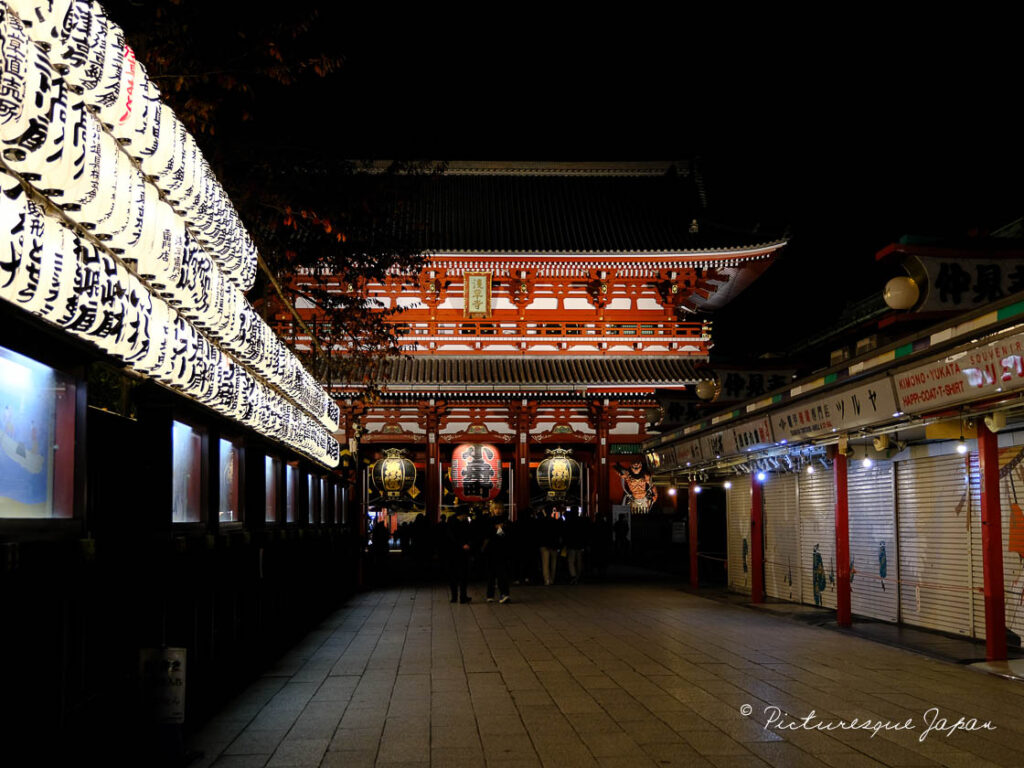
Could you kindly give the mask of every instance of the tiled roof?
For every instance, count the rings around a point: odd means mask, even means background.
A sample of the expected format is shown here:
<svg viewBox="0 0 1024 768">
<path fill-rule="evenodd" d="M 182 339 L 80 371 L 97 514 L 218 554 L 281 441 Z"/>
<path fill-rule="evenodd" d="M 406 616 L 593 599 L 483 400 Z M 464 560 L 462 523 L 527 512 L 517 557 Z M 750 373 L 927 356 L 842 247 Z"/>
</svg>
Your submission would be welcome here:
<svg viewBox="0 0 1024 768">
<path fill-rule="evenodd" d="M 778 241 L 776 237 L 719 229 L 705 219 L 699 185 L 693 173 L 656 176 L 613 177 L 591 176 L 521 176 L 467 175 L 395 176 L 386 183 L 394 186 L 397 233 L 401 238 L 411 236 L 415 244 L 428 252 L 513 253 L 584 253 L 679 252 L 749 247 Z M 690 232 L 692 221 L 697 220 L 698 232 Z"/>
<path fill-rule="evenodd" d="M 385 363 L 384 378 L 388 389 L 399 389 L 405 387 L 448 389 L 463 389 L 467 387 L 544 389 L 550 387 L 584 386 L 595 388 L 606 386 L 634 386 L 643 388 L 692 384 L 706 376 L 697 374 L 697 362 L 682 359 L 661 357 L 604 358 L 550 357 L 515 358 L 420 356 L 389 358 Z"/>
</svg>

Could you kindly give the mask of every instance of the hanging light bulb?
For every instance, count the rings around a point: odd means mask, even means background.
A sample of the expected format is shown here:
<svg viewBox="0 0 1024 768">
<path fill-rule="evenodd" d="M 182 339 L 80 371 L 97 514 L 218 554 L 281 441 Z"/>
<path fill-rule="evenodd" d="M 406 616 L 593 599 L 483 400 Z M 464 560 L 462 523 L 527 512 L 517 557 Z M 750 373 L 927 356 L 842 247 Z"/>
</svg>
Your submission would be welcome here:
<svg viewBox="0 0 1024 768">
<path fill-rule="evenodd" d="M 956 451 L 962 455 L 967 453 L 968 447 L 963 436 L 961 435 L 956 445 Z"/>
<path fill-rule="evenodd" d="M 758 471 L 757 475 L 756 475 L 758 483 L 759 482 L 764 482 L 766 478 L 766 473 L 763 471 Z"/>
<path fill-rule="evenodd" d="M 867 452 L 867 448 L 865 445 L 865 453 L 864 457 L 862 461 L 862 466 L 866 469 L 870 468 L 873 464 L 872 459 L 868 456 Z"/>
<path fill-rule="evenodd" d="M 806 473 L 809 474 L 814 474 L 815 470 L 814 466 L 812 464 L 808 464 L 806 468 Z"/>
<path fill-rule="evenodd" d="M 732 485 L 732 481 L 726 480 L 723 485 L 723 487 L 727 490 L 731 489 Z"/>
</svg>

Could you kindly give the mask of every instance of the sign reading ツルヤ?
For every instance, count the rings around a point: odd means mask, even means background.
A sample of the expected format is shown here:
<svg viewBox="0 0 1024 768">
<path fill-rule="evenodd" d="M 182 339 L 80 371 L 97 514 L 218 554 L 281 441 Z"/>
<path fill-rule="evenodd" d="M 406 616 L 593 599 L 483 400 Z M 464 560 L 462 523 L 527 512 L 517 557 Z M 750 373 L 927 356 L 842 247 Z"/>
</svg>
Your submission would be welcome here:
<svg viewBox="0 0 1024 768">
<path fill-rule="evenodd" d="M 891 382 L 886 378 L 841 390 L 827 396 L 806 401 L 799 406 L 781 411 L 771 417 L 775 439 L 789 441 L 839 431 L 845 431 L 877 422 L 881 418 L 887 417 L 897 410 Z"/>
</svg>

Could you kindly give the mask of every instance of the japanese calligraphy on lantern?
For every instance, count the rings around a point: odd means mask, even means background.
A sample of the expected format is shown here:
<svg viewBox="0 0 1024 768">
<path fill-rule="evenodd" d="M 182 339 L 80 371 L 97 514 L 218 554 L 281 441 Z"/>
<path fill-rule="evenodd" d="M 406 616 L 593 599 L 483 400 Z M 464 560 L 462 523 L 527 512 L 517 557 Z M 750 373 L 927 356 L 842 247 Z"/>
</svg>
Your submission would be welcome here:
<svg viewBox="0 0 1024 768">
<path fill-rule="evenodd" d="M 1024 333 L 999 340 L 963 353 L 933 361 L 893 375 L 901 409 L 909 413 L 930 411 L 940 407 L 991 394 L 1024 388 Z"/>
<path fill-rule="evenodd" d="M 898 410 L 890 379 L 879 379 L 869 383 L 843 389 L 824 397 L 805 401 L 801 405 L 778 412 L 771 417 L 776 441 L 791 441 L 836 431 L 844 431 L 874 423 L 889 417 Z"/>
<path fill-rule="evenodd" d="M 486 502 L 497 497 L 502 487 L 501 461 L 498 449 L 489 444 L 461 444 L 453 450 L 451 465 L 451 478 L 455 494 L 460 500 L 470 503 Z"/>
</svg>

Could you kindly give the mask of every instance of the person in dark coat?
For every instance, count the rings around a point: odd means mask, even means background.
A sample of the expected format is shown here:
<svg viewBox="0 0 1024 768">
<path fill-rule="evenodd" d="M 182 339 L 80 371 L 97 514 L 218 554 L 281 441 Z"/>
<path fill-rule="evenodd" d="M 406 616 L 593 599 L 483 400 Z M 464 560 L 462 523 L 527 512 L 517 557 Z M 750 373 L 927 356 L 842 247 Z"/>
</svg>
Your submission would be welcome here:
<svg viewBox="0 0 1024 768">
<path fill-rule="evenodd" d="M 589 542 L 590 532 L 590 518 L 580 516 L 576 510 L 570 510 L 567 514 L 564 531 L 564 542 L 566 550 L 569 575 L 571 584 L 578 584 L 583 574 L 583 553 Z"/>
<path fill-rule="evenodd" d="M 552 585 L 555 581 L 559 551 L 562 546 L 562 540 L 563 522 L 559 510 L 552 506 L 549 510 L 547 515 L 539 521 L 540 555 L 543 582 L 545 586 Z"/>
<path fill-rule="evenodd" d="M 497 586 L 498 601 L 503 604 L 510 601 L 509 576 L 509 564 L 512 545 L 508 521 L 502 513 L 488 517 L 488 527 L 481 548 L 481 553 L 484 558 L 487 602 L 492 602 L 495 598 L 495 586 Z"/>
<path fill-rule="evenodd" d="M 471 599 L 468 595 L 468 584 L 472 552 L 472 533 L 465 510 L 459 510 L 445 525 L 445 547 L 444 558 L 449 578 L 450 594 L 450 602 L 470 603 Z"/>
</svg>

